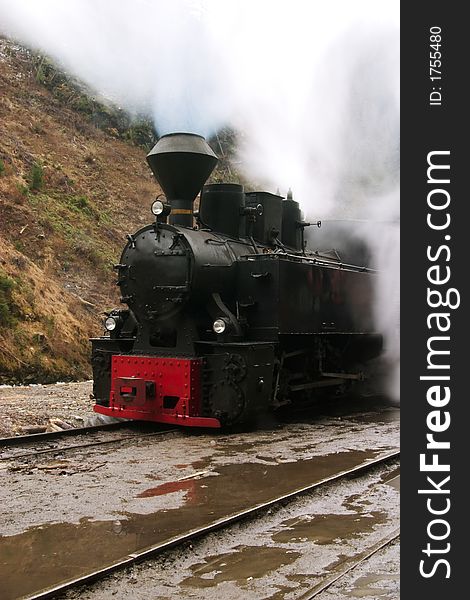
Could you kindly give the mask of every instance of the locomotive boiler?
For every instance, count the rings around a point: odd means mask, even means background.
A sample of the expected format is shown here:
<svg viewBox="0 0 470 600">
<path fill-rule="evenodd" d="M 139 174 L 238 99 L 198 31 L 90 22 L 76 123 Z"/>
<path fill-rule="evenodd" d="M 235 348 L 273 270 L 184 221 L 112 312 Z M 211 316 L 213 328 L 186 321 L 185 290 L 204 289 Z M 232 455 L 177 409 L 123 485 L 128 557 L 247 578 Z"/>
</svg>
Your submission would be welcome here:
<svg viewBox="0 0 470 600">
<path fill-rule="evenodd" d="M 372 309 L 374 274 L 370 269 L 341 262 L 337 255 L 306 250 L 304 231 L 309 224 L 302 220 L 299 205 L 289 193 L 287 198 L 267 192 L 245 192 L 241 185 L 230 183 L 204 185 L 218 159 L 203 137 L 183 132 L 162 136 L 146 159 L 165 195 L 151 205 L 156 220 L 129 236 L 116 269 L 123 307 L 109 312 L 105 322 L 106 334 L 92 340 L 95 411 L 109 416 L 199 427 L 220 427 L 248 421 L 275 408 L 308 400 L 321 394 L 342 391 L 362 379 L 365 362 L 381 353 L 382 337 L 373 330 Z M 199 209 L 194 212 L 194 201 L 200 193 Z"/>
</svg>

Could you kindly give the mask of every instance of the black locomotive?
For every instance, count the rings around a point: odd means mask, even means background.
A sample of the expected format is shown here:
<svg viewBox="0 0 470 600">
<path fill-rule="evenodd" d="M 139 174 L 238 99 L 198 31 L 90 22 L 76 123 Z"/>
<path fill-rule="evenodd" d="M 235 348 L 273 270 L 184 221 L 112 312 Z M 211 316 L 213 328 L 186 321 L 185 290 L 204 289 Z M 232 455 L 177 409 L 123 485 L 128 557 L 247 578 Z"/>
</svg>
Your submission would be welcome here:
<svg viewBox="0 0 470 600">
<path fill-rule="evenodd" d="M 370 269 L 342 263 L 337 256 L 306 251 L 303 232 L 309 224 L 302 221 L 298 203 L 289 194 L 287 199 L 267 192 L 245 192 L 240 184 L 205 184 L 218 159 L 204 139 L 196 134 L 178 133 L 163 136 L 146 158 L 167 199 L 157 199 L 152 206 L 155 221 L 129 236 L 117 268 L 122 303 L 128 308 L 112 310 L 105 322 L 107 334 L 92 340 L 95 411 L 112 416 L 192 426 L 218 427 L 246 421 L 269 410 L 323 393 L 342 390 L 361 379 L 364 362 L 380 354 L 383 338 L 374 331 L 371 314 L 374 274 Z M 202 187 L 198 212 L 192 206 Z"/>
</svg>

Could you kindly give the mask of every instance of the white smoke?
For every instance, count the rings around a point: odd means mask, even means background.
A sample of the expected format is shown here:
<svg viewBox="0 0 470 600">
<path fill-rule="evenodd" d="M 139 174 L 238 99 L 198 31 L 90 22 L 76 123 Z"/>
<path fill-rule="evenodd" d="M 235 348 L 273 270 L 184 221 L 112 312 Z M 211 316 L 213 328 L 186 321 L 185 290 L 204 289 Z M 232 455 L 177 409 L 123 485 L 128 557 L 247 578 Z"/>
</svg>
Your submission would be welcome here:
<svg viewBox="0 0 470 600">
<path fill-rule="evenodd" d="M 350 218 L 372 221 L 361 230 L 380 270 L 376 307 L 377 328 L 386 332 L 387 356 L 392 366 L 399 362 L 398 332 L 399 250 L 398 240 L 399 42 L 398 32 L 399 0 L 332 0 L 328 2 L 317 0 L 121 0 L 0 0 L 0 30 L 47 53 L 101 94 L 134 113 L 151 115 L 160 134 L 171 131 L 191 131 L 208 136 L 227 124 L 241 132 L 240 161 L 246 173 L 267 184 L 272 190 L 292 188 L 308 218 Z"/>
</svg>

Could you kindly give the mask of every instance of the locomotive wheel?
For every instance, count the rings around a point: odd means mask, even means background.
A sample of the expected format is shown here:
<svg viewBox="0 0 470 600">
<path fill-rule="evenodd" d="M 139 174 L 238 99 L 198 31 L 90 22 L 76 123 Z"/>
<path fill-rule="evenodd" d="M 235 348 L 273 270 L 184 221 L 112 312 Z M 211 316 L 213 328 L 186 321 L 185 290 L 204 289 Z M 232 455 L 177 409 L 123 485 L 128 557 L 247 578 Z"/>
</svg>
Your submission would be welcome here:
<svg viewBox="0 0 470 600">
<path fill-rule="evenodd" d="M 214 384 L 210 394 L 210 403 L 213 416 L 219 419 L 223 425 L 231 425 L 241 420 L 245 409 L 245 398 L 243 392 L 235 382 L 231 382 L 224 379 Z"/>
</svg>

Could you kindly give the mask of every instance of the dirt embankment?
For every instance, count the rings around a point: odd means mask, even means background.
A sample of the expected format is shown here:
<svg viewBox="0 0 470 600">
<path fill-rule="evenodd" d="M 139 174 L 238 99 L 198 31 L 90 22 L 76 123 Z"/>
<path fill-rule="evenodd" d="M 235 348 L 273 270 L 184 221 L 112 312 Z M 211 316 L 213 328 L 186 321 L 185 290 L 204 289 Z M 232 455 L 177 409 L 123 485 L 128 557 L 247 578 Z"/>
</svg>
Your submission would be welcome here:
<svg viewBox="0 0 470 600">
<path fill-rule="evenodd" d="M 100 334 L 103 311 L 120 304 L 112 265 L 118 262 L 126 234 L 148 222 L 150 203 L 159 190 L 146 164 L 144 150 L 118 139 L 114 130 L 107 132 L 94 126 L 88 116 L 79 113 L 37 81 L 37 75 L 27 54 L 13 44 L 0 38 L 0 383 L 39 382 L 90 378 L 88 336 Z"/>
</svg>

